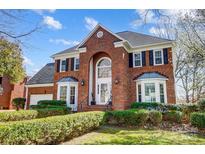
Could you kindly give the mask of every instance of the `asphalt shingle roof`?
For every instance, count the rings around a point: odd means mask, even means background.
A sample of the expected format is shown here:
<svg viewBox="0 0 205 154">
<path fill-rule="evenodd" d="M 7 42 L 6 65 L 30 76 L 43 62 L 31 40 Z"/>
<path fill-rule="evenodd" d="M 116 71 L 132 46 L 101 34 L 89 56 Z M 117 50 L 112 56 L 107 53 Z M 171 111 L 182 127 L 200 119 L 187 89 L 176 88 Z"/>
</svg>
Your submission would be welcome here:
<svg viewBox="0 0 205 154">
<path fill-rule="evenodd" d="M 127 31 L 123 31 L 125 32 L 121 32 L 115 33 L 118 35 L 129 42 L 133 47 L 138 46 L 153 44 L 158 43 L 171 42 L 171 40 L 161 38 L 145 34 L 137 33 L 138 32 Z"/>
<path fill-rule="evenodd" d="M 54 63 L 48 63 L 29 80 L 28 81 L 26 84 L 28 85 L 37 84 L 42 84 L 53 83 L 54 73 Z"/>
<path fill-rule="evenodd" d="M 160 43 L 171 42 L 172 40 L 161 38 L 145 34 L 137 33 L 138 32 L 126 31 L 122 31 L 124 32 L 119 32 L 115 34 L 126 40 L 134 47 L 139 46 L 153 44 Z M 76 52 L 79 50 L 76 50 L 76 49 L 78 45 L 75 46 L 70 48 L 52 55 L 52 57 L 58 55 L 60 55 L 66 53 Z"/>
</svg>

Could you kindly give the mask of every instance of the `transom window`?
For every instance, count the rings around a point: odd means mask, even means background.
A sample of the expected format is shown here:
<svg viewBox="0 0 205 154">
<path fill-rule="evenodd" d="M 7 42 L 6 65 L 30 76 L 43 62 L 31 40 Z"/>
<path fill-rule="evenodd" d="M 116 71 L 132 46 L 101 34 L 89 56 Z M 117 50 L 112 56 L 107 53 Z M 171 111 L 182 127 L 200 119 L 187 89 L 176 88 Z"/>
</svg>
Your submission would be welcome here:
<svg viewBox="0 0 205 154">
<path fill-rule="evenodd" d="M 97 67 L 98 71 L 98 78 L 107 78 L 111 77 L 111 61 L 107 59 L 103 59 L 98 63 Z"/>
<path fill-rule="evenodd" d="M 60 86 L 60 100 L 66 101 L 66 98 L 67 94 L 66 96 L 67 92 L 67 86 Z"/>
<path fill-rule="evenodd" d="M 134 53 L 134 66 L 137 67 L 141 66 L 142 65 L 141 54 L 142 53 Z"/>
<path fill-rule="evenodd" d="M 79 66 L 80 62 L 79 64 L 79 58 L 75 58 L 75 70 L 79 70 Z"/>
<path fill-rule="evenodd" d="M 162 50 L 155 50 L 154 53 L 154 61 L 155 65 L 158 65 L 163 64 L 163 54 Z"/>
<path fill-rule="evenodd" d="M 61 72 L 66 71 L 66 60 L 61 60 Z"/>
</svg>

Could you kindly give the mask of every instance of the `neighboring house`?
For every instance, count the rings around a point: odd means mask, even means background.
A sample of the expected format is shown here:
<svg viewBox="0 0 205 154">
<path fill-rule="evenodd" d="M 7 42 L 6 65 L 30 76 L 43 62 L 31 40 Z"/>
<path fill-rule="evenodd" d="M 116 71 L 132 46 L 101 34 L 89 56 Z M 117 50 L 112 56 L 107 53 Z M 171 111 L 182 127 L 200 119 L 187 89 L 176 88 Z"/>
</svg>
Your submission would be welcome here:
<svg viewBox="0 0 205 154">
<path fill-rule="evenodd" d="M 8 78 L 8 77 L 3 76 L 5 77 L 0 77 L 0 109 L 10 109 L 14 108 L 12 106 L 12 101 L 14 98 L 21 97 L 25 97 L 25 89 L 26 77 L 22 82 L 15 84 L 11 84 Z"/>
<path fill-rule="evenodd" d="M 96 110 L 105 110 L 109 101 L 112 109 L 116 110 L 118 109 L 122 110 L 128 108 L 132 102 L 155 102 L 168 103 L 172 104 L 176 103 L 175 90 L 175 83 L 172 46 L 173 41 L 130 31 L 126 31 L 117 33 L 113 33 L 101 25 L 97 25 L 91 33 L 78 45 L 53 55 L 52 56 L 55 62 L 46 65 L 35 75 L 27 82 L 28 94 L 27 93 L 28 98 L 27 107 L 32 104 L 36 104 L 38 100 L 45 99 L 51 99 L 66 100 L 68 106 L 71 106 L 75 111 Z"/>
</svg>

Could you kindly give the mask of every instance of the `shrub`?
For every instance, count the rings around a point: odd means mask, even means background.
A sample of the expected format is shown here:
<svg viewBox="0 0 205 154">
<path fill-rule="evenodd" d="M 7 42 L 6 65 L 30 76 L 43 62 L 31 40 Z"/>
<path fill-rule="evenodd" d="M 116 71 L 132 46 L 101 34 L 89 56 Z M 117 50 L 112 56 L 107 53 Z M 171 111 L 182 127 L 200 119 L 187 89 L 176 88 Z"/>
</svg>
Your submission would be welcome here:
<svg viewBox="0 0 205 154">
<path fill-rule="evenodd" d="M 17 112 L 20 108 L 24 108 L 26 100 L 25 98 L 15 98 L 12 100 L 12 104 L 16 107 Z"/>
<path fill-rule="evenodd" d="M 162 119 L 162 113 L 160 111 L 152 110 L 153 111 L 149 111 L 149 120 L 151 123 L 152 124 L 156 126 L 157 126 L 161 123 Z"/>
<path fill-rule="evenodd" d="M 182 121 L 182 112 L 178 111 L 166 111 L 168 112 L 164 112 L 163 115 L 163 120 L 172 122 L 177 123 L 181 123 Z"/>
<path fill-rule="evenodd" d="M 190 121 L 192 125 L 197 127 L 201 129 L 204 129 L 205 127 L 205 113 L 199 112 L 195 112 L 193 113 L 192 113 L 190 117 Z"/>
<path fill-rule="evenodd" d="M 24 120 L 28 120 L 32 119 L 48 117 L 49 116 L 64 115 L 70 113 L 70 110 L 65 108 L 50 108 L 48 109 L 44 109 L 32 110 L 28 110 L 12 111 L 4 112 L 0 112 L 0 122 L 19 121 Z"/>
<path fill-rule="evenodd" d="M 201 111 L 205 111 L 205 99 L 201 100 L 198 102 L 199 107 Z"/>
<path fill-rule="evenodd" d="M 162 106 L 162 104 L 155 102 L 149 103 L 151 102 L 135 102 L 131 104 L 131 108 L 140 109 L 156 109 L 161 106 Z"/>
<path fill-rule="evenodd" d="M 104 112 L 85 112 L 83 113 L 78 113 L 69 115 L 52 117 L 31 120 L 25 121 L 21 121 L 9 123 L 5 123 L 0 125 L 0 144 L 56 144 L 66 140 L 83 134 L 99 127 L 104 121 Z"/>
<path fill-rule="evenodd" d="M 22 110 L 20 111 L 12 111 L 4 112 L 0 112 L 0 122 L 16 121 L 23 120 L 28 120 L 32 119 L 37 118 L 38 114 L 38 112 L 33 110 Z"/>
<path fill-rule="evenodd" d="M 109 124 L 125 125 L 128 126 L 143 126 L 147 120 L 148 118 L 148 111 L 144 110 L 138 110 L 140 111 L 132 110 L 126 110 L 124 111 L 111 111 L 107 112 L 107 120 Z"/>
<path fill-rule="evenodd" d="M 200 110 L 198 105 L 182 105 L 182 107 L 183 119 L 187 122 L 189 122 L 190 118 L 190 114 L 194 112 L 198 112 Z"/>
<path fill-rule="evenodd" d="M 50 106 L 66 106 L 66 101 L 58 100 L 40 100 L 39 102 L 38 100 L 38 105 L 43 105 L 48 106 L 52 105 Z"/>
</svg>

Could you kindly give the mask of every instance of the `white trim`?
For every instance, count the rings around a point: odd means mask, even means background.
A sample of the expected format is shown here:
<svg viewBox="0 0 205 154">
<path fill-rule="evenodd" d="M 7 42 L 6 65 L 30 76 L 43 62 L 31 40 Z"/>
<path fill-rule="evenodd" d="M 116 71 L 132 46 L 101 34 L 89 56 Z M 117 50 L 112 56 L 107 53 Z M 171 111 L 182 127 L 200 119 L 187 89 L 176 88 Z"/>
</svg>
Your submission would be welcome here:
<svg viewBox="0 0 205 154">
<path fill-rule="evenodd" d="M 167 104 L 168 103 L 167 100 L 167 94 L 166 81 L 164 80 L 148 79 L 150 80 L 145 80 L 137 81 L 136 84 L 136 101 L 138 101 L 138 84 L 141 84 L 141 92 L 142 102 L 146 102 L 145 97 L 145 83 L 154 83 L 155 87 L 155 92 L 156 102 L 160 102 L 160 92 L 159 85 L 162 84 L 163 84 L 164 90 L 164 96 L 165 102 L 163 103 Z"/>
<path fill-rule="evenodd" d="M 94 34 L 99 27 L 100 27 L 107 31 L 116 37 L 123 41 L 127 41 L 126 40 L 114 33 L 109 30 L 100 24 L 97 24 L 95 27 L 88 35 L 78 46 L 76 49 L 79 49 L 80 47 L 81 46 Z"/>
<path fill-rule="evenodd" d="M 112 71 L 112 62 L 110 58 L 106 57 L 101 57 L 97 62 L 95 68 L 96 68 L 95 73 L 96 73 L 95 76 L 95 83 L 96 81 L 95 86 L 95 90 L 96 104 L 101 105 L 105 105 L 106 102 L 99 102 L 99 99 L 101 99 L 96 97 L 100 97 L 100 94 L 96 93 L 98 92 L 98 84 L 103 83 L 108 83 L 108 87 L 110 83 L 111 85 L 111 89 L 109 90 L 112 90 L 112 73 L 111 73 L 111 77 L 107 78 L 104 78 L 98 79 L 98 64 L 102 59 L 106 59 L 110 61 L 111 65 L 111 66 L 108 67 L 111 67 L 111 71 Z"/>
<path fill-rule="evenodd" d="M 85 47 L 81 47 L 83 48 L 78 48 L 79 52 L 82 53 L 86 52 L 87 50 L 87 48 Z"/>
<path fill-rule="evenodd" d="M 70 58 L 74 57 L 79 56 L 80 52 L 70 52 L 72 53 L 67 53 L 59 54 L 55 56 L 51 56 L 51 58 L 55 59 L 53 60 L 63 59 Z"/>
<path fill-rule="evenodd" d="M 90 102 L 92 101 L 92 93 L 94 93 L 93 88 L 93 56 L 91 60 L 90 59 L 89 70 L 89 104 L 90 106 Z"/>
<path fill-rule="evenodd" d="M 125 45 L 125 41 L 118 41 L 120 42 L 115 42 L 113 43 L 115 48 L 122 47 L 129 53 L 130 49 Z M 127 43 L 129 44 L 128 41 Z"/>
<path fill-rule="evenodd" d="M 154 66 L 163 65 L 164 65 L 164 58 L 163 49 L 157 49 L 153 50 L 153 56 Z M 155 53 L 156 52 L 158 51 L 162 52 L 161 53 L 162 58 L 161 56 L 162 59 L 162 63 L 160 64 L 156 64 Z"/>
<path fill-rule="evenodd" d="M 24 108 L 25 111 L 27 109 L 28 101 L 28 87 L 25 86 L 26 90 L 25 97 L 26 95 L 26 102 Z"/>
<path fill-rule="evenodd" d="M 26 85 L 24 86 L 29 88 L 36 87 L 51 87 L 55 85 L 52 83 L 48 83 L 46 84 L 38 84 Z"/>
<path fill-rule="evenodd" d="M 133 55 L 133 68 L 143 67 L 142 66 L 142 52 L 134 52 Z M 135 63 L 135 54 L 140 54 L 140 66 L 136 66 Z"/>
</svg>

